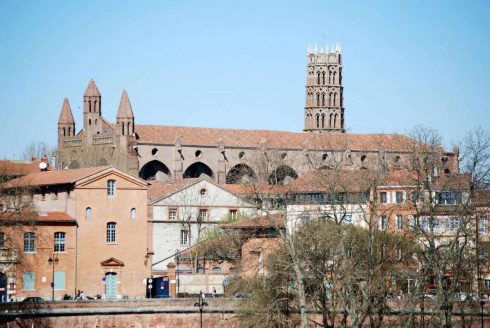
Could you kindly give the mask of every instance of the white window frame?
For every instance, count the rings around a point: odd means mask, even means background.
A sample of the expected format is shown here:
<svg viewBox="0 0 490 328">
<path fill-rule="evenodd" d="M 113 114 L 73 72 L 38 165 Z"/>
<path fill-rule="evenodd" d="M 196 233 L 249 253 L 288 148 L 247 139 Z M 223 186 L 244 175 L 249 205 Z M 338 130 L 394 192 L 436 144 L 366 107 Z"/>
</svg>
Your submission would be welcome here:
<svg viewBox="0 0 490 328">
<path fill-rule="evenodd" d="M 33 232 L 25 232 L 24 235 L 24 253 L 32 253 L 36 252 L 35 242 L 36 238 L 35 233 Z"/>
<path fill-rule="evenodd" d="M 107 196 L 110 197 L 115 197 L 116 195 L 116 180 L 112 179 L 108 180 L 107 181 Z"/>
<path fill-rule="evenodd" d="M 395 216 L 396 226 L 396 230 L 398 231 L 402 231 L 403 229 L 403 216 L 400 214 L 396 214 Z"/>
<path fill-rule="evenodd" d="M 184 230 L 181 230 L 180 241 L 181 245 L 188 245 L 189 243 L 189 232 L 190 231 L 182 229 Z"/>
<path fill-rule="evenodd" d="M 54 235 L 54 252 L 61 253 L 67 252 L 66 251 L 66 233 L 64 232 L 55 232 Z"/>
<path fill-rule="evenodd" d="M 176 220 L 177 219 L 177 215 L 178 211 L 177 208 L 169 208 L 168 217 L 168 219 L 172 221 L 172 220 Z"/>
<path fill-rule="evenodd" d="M 480 218 L 480 234 L 483 235 L 487 235 L 488 233 L 488 219 L 487 217 L 484 217 Z"/>
<path fill-rule="evenodd" d="M 106 243 L 111 244 L 115 244 L 117 241 L 117 233 L 117 223 L 115 222 L 108 222 L 106 226 Z"/>
</svg>

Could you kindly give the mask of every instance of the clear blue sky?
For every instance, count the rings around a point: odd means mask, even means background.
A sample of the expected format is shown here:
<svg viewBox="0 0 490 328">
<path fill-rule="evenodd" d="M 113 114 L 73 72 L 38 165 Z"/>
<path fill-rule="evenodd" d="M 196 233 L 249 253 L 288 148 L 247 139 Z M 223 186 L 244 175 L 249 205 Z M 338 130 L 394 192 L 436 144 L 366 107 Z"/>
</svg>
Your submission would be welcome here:
<svg viewBox="0 0 490 328">
<path fill-rule="evenodd" d="M 0 2 L 0 112 L 2 120 L 0 158 L 20 158 L 28 143 L 42 141 L 51 146 L 56 146 L 56 124 L 64 97 L 68 97 L 80 130 L 82 96 L 90 78 L 94 78 L 102 94 L 102 109 L 105 117 L 113 123 L 123 87 L 127 89 L 138 124 L 155 124 L 301 131 L 303 123 L 306 48 L 309 43 L 341 43 L 343 50 L 346 126 L 351 133 L 406 133 L 413 125 L 422 124 L 438 129 L 449 143 L 455 142 L 468 130 L 479 125 L 488 129 L 490 121 L 490 1 L 250 1 L 29 1 L 5 0 Z"/>
</svg>

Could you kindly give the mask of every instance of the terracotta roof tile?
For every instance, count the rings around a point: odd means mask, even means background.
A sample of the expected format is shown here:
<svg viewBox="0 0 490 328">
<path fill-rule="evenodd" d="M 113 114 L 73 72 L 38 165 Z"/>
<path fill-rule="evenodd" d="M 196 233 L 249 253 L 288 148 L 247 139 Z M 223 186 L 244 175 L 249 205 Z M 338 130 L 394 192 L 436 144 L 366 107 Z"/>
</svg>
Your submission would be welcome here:
<svg viewBox="0 0 490 328">
<path fill-rule="evenodd" d="M 2 186 L 5 188 L 14 188 L 22 186 L 38 186 L 51 185 L 75 183 L 77 181 L 107 169 L 111 166 L 104 166 L 102 167 L 82 168 L 78 169 L 60 170 L 40 172 L 32 173 L 22 177 L 9 181 Z"/>
<path fill-rule="evenodd" d="M 76 221 L 74 218 L 70 217 L 67 213 L 63 212 L 28 212 L 30 211 L 14 212 L 14 213 L 7 211 L 3 212 L 0 212 L 0 219 L 7 220 L 5 219 L 12 220 L 22 220 L 29 221 L 34 220 L 38 222 L 71 222 L 75 223 Z"/>
<path fill-rule="evenodd" d="M 233 229 L 261 228 L 273 228 L 280 227 L 280 228 L 284 227 L 284 217 L 282 213 L 272 213 L 268 215 L 259 216 L 223 225 L 224 228 Z"/>
<path fill-rule="evenodd" d="M 29 162 L 28 163 L 11 161 L 5 160 L 0 160 L 0 176 L 3 175 L 18 176 L 36 172 L 39 172 L 39 161 Z"/>
<path fill-rule="evenodd" d="M 303 132 L 294 132 L 262 130 L 228 129 L 195 127 L 173 126 L 139 125 L 135 125 L 135 130 L 138 135 L 140 143 L 161 144 L 174 144 L 177 137 L 180 137 L 182 145 L 217 145 L 221 138 L 224 143 L 225 147 L 260 147 L 262 141 L 265 141 L 268 147 L 283 149 L 303 149 L 306 143 L 310 149 L 347 150 L 370 150 L 377 151 L 381 147 L 388 151 L 404 151 L 414 141 L 406 136 L 394 134 L 318 134 Z"/>
<path fill-rule="evenodd" d="M 148 190 L 148 199 L 151 200 L 170 194 L 177 191 L 198 181 L 202 178 L 187 178 L 189 179 L 184 179 L 176 181 L 154 181 L 150 183 Z"/>
</svg>

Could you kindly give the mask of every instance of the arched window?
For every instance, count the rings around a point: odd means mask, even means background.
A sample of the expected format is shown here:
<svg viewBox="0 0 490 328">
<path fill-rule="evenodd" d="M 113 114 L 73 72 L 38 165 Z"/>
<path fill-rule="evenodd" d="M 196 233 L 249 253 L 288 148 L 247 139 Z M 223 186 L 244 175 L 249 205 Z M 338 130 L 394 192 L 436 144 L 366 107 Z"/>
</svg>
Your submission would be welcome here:
<svg viewBox="0 0 490 328">
<path fill-rule="evenodd" d="M 332 106 L 332 93 L 329 93 L 328 105 L 331 106 Z"/>
<path fill-rule="evenodd" d="M 317 84 L 320 85 L 320 72 L 318 72 L 317 75 Z"/>
<path fill-rule="evenodd" d="M 91 100 L 88 100 L 88 107 L 90 113 L 92 110 L 91 104 Z"/>
<path fill-rule="evenodd" d="M 125 127 L 124 123 L 121 123 L 121 134 L 124 135 L 125 131 Z"/>
<path fill-rule="evenodd" d="M 65 252 L 66 250 L 66 246 L 65 248 L 66 242 L 66 236 L 65 232 L 55 232 L 54 235 L 54 251 L 57 252 Z"/>
<path fill-rule="evenodd" d="M 329 84 L 332 84 L 332 72 L 329 72 Z"/>
<path fill-rule="evenodd" d="M 334 93 L 333 96 L 333 106 L 337 106 L 337 93 Z"/>
<path fill-rule="evenodd" d="M 130 216 L 131 220 L 135 220 L 136 218 L 136 209 L 134 208 L 132 208 L 130 212 Z"/>
<path fill-rule="evenodd" d="M 325 114 L 322 114 L 321 119 L 321 127 L 324 128 L 325 126 Z"/>
<path fill-rule="evenodd" d="M 87 207 L 85 211 L 85 214 L 86 220 L 90 220 L 91 218 L 91 207 Z"/>
<path fill-rule="evenodd" d="M 91 119 L 89 119 L 89 125 L 91 125 Z"/>
<path fill-rule="evenodd" d="M 332 128 L 333 126 L 332 127 L 333 121 L 333 114 L 330 114 L 329 123 L 329 127 Z"/>
<path fill-rule="evenodd" d="M 332 84 L 335 84 L 336 82 L 336 72 L 333 72 L 333 75 Z"/>
<path fill-rule="evenodd" d="M 322 93 L 322 106 L 325 106 L 325 93 Z"/>
<path fill-rule="evenodd" d="M 317 98 L 317 100 L 316 105 L 319 106 L 320 106 L 320 95 L 318 92 L 316 96 Z"/>
<path fill-rule="evenodd" d="M 130 135 L 131 135 L 131 131 L 130 127 L 131 123 L 129 121 L 127 124 L 127 134 Z"/>
<path fill-rule="evenodd" d="M 116 241 L 116 223 L 114 222 L 109 222 L 107 223 L 106 236 L 106 242 L 109 243 L 115 243 Z"/>
<path fill-rule="evenodd" d="M 334 117 L 333 127 L 336 128 L 337 124 L 336 125 L 337 118 L 337 114 L 335 114 Z"/>
<path fill-rule="evenodd" d="M 322 74 L 323 85 L 325 85 L 325 77 L 326 73 L 324 71 Z"/>
<path fill-rule="evenodd" d="M 221 273 L 221 268 L 219 267 L 213 267 L 212 269 L 212 273 Z"/>
<path fill-rule="evenodd" d="M 71 127 L 69 127 L 68 130 L 68 136 L 71 136 Z"/>
<path fill-rule="evenodd" d="M 110 196 L 115 196 L 116 190 L 116 181 L 111 179 L 107 181 L 107 195 Z"/>
<path fill-rule="evenodd" d="M 66 130 L 63 126 L 62 130 L 63 132 L 63 136 L 66 136 Z"/>
</svg>

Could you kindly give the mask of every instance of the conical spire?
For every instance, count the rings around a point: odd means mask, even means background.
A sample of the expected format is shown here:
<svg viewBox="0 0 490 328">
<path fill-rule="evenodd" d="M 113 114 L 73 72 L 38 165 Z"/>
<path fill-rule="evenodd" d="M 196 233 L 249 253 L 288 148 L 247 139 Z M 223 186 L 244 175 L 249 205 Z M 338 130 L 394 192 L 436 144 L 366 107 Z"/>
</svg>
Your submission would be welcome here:
<svg viewBox="0 0 490 328">
<path fill-rule="evenodd" d="M 134 116 L 132 109 L 127 92 L 126 90 L 123 90 L 119 107 L 117 115 L 117 118 L 133 118 Z"/>
<path fill-rule="evenodd" d="M 71 108 L 69 103 L 68 98 L 64 98 L 64 100 L 63 104 L 59 118 L 58 123 L 69 124 L 71 124 L 75 122 L 72 114 Z"/>
<path fill-rule="evenodd" d="M 86 97 L 95 96 L 100 97 L 101 95 L 93 79 L 91 79 L 88 85 L 84 95 Z"/>
</svg>

